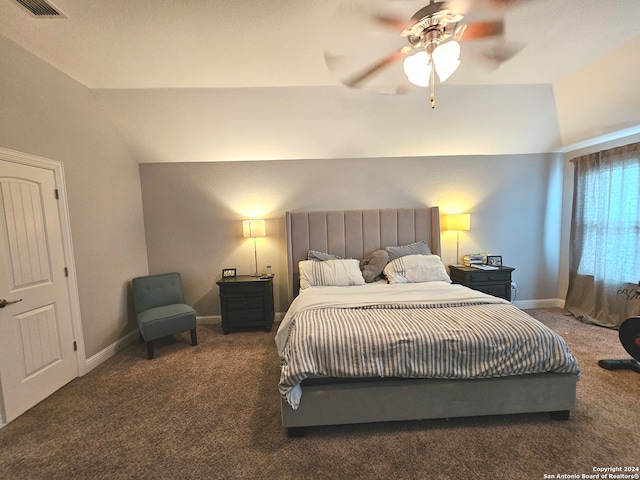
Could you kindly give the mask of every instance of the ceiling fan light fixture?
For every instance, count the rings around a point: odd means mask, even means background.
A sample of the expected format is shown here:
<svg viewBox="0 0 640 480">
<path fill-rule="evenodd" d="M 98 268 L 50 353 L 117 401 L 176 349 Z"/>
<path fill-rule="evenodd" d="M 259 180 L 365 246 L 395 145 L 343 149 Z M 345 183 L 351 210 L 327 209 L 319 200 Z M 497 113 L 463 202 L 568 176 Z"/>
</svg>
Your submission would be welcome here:
<svg viewBox="0 0 640 480">
<path fill-rule="evenodd" d="M 405 74 L 410 82 L 421 87 L 428 87 L 430 83 L 431 69 L 431 61 L 426 51 L 419 51 L 413 55 L 406 57 L 403 63 L 403 67 Z"/>
<path fill-rule="evenodd" d="M 446 82 L 452 74 L 456 72 L 461 63 L 460 56 L 461 50 L 459 41 L 469 41 L 504 35 L 504 20 L 490 20 L 459 24 L 466 16 L 462 13 L 458 13 L 458 8 L 469 10 L 463 6 L 469 1 L 462 2 L 446 0 L 428 0 L 428 5 L 417 11 L 408 21 L 383 13 L 373 13 L 372 18 L 386 28 L 390 27 L 404 37 L 405 45 L 345 78 L 341 79 L 342 83 L 351 88 L 360 88 L 385 69 L 404 59 L 403 69 L 408 81 L 420 87 L 430 88 L 431 107 L 435 109 L 435 82 Z M 505 51 L 498 51 L 491 56 L 499 63 L 511 57 L 512 53 Z M 371 89 L 383 93 L 389 93 L 387 86 L 371 83 Z M 324 54 L 327 65 L 331 70 L 337 70 L 331 61 L 335 55 Z M 395 93 L 405 93 L 407 90 L 402 83 L 396 86 Z M 506 0 L 501 0 L 506 6 Z M 357 55 L 353 55 L 357 62 Z"/>
<path fill-rule="evenodd" d="M 460 53 L 460 44 L 453 40 L 439 45 L 434 49 L 431 59 L 427 51 L 422 50 L 405 58 L 403 65 L 404 71 L 409 81 L 414 84 L 421 87 L 430 87 L 430 81 L 432 62 L 440 82 L 445 82 L 457 69 L 461 63 L 459 59 Z"/>
<path fill-rule="evenodd" d="M 457 69 L 461 63 L 459 59 L 460 53 L 460 45 L 457 41 L 453 40 L 438 46 L 433 53 L 433 60 L 435 67 L 435 69 L 441 82 L 445 82 Z"/>
<path fill-rule="evenodd" d="M 452 40 L 445 43 L 438 45 L 433 52 L 434 62 L 443 63 L 452 63 L 458 60 L 460 56 L 461 50 L 459 42 Z"/>
</svg>

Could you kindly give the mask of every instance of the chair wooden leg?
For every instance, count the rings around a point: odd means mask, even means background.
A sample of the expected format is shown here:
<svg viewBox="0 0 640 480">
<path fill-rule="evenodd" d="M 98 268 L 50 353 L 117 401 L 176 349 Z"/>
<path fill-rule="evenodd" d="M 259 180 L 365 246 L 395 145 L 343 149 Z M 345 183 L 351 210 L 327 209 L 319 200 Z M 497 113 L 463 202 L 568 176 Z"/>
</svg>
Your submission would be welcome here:
<svg viewBox="0 0 640 480">
<path fill-rule="evenodd" d="M 194 329 L 190 329 L 191 339 L 192 346 L 198 345 L 197 339 L 196 328 L 192 328 Z"/>
<path fill-rule="evenodd" d="M 153 341 L 148 341 L 146 342 L 148 358 L 150 360 L 154 358 L 154 350 Z"/>
<path fill-rule="evenodd" d="M 140 330 L 139 331 L 139 342 L 140 344 L 144 343 L 144 339 L 142 334 Z"/>
</svg>

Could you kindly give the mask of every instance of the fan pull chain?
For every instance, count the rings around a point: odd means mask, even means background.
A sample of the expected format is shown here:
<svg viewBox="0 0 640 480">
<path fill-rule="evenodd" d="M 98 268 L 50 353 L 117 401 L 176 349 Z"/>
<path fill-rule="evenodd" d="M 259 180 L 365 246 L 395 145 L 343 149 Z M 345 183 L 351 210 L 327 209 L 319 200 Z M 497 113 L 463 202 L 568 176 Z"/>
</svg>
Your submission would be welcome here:
<svg viewBox="0 0 640 480">
<path fill-rule="evenodd" d="M 430 96 L 431 108 L 435 110 L 435 66 L 431 54 L 429 54 L 431 68 L 430 73 L 430 85 L 431 91 Z"/>
</svg>

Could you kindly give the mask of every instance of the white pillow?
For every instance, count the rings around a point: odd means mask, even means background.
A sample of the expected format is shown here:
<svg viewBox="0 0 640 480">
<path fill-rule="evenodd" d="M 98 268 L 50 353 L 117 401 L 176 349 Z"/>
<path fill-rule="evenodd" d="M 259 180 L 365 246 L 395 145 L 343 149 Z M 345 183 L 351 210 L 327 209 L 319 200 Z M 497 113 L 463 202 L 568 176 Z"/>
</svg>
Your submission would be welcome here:
<svg viewBox="0 0 640 480">
<path fill-rule="evenodd" d="M 390 283 L 416 283 L 434 281 L 444 281 L 451 284 L 451 280 L 447 273 L 445 268 L 441 261 L 440 257 L 436 255 L 426 255 L 416 254 L 414 255 L 407 255 L 391 261 L 384 269 L 384 273 Z"/>
<path fill-rule="evenodd" d="M 318 261 L 308 260 L 299 262 L 300 282 L 300 288 L 303 289 L 313 286 L 341 286 L 364 285 L 365 281 L 359 267 L 359 261 L 356 259 L 337 259 L 333 260 Z"/>
</svg>

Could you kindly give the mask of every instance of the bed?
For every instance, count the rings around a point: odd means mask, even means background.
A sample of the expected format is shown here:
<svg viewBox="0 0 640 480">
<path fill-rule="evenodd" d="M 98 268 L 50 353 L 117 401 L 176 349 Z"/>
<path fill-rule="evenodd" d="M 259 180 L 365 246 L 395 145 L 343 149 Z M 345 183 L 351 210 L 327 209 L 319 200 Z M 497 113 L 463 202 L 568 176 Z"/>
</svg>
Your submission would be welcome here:
<svg viewBox="0 0 640 480">
<path fill-rule="evenodd" d="M 558 420 L 567 420 L 574 405 L 580 367 L 561 337 L 507 301 L 451 283 L 440 259 L 440 227 L 438 206 L 425 208 L 299 212 L 286 212 L 286 224 L 290 306 L 275 336 L 282 371 L 279 384 L 282 424 L 289 436 L 302 436 L 308 426 L 543 412 Z"/>
</svg>

